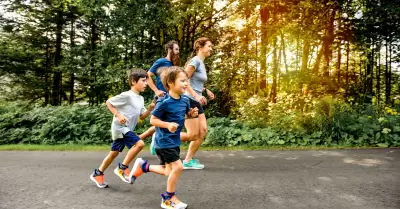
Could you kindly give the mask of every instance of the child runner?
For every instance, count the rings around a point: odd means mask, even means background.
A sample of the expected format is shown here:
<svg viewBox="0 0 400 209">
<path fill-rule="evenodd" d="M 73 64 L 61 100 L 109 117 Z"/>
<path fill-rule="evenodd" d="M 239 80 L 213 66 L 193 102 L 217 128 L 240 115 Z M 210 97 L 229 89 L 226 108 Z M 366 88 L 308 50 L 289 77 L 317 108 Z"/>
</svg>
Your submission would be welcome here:
<svg viewBox="0 0 400 209">
<path fill-rule="evenodd" d="M 182 68 L 173 66 L 175 67 L 170 67 L 163 72 L 162 78 L 162 82 L 165 88 L 169 92 L 163 97 L 159 98 L 153 111 L 150 121 L 152 125 L 156 126 L 155 148 L 158 158 L 166 165 L 150 165 L 147 160 L 139 158 L 136 160 L 132 171 L 133 175 L 132 179 L 135 180 L 144 173 L 151 172 L 163 175 L 168 176 L 167 187 L 166 192 L 161 195 L 162 197 L 161 207 L 170 209 L 174 208 L 185 209 L 188 205 L 180 201 L 177 197 L 175 192 L 177 183 L 183 169 L 182 161 L 180 159 L 180 133 L 185 121 L 185 117 L 197 117 L 198 113 L 196 108 L 190 110 L 189 99 L 181 94 L 185 92 L 188 85 L 188 80 L 186 72 Z"/>
<path fill-rule="evenodd" d="M 138 94 L 144 91 L 147 85 L 147 73 L 143 70 L 136 70 L 130 72 L 129 79 L 129 83 L 132 89 L 109 99 L 106 103 L 107 107 L 114 115 L 111 127 L 113 143 L 112 142 L 111 150 L 108 155 L 103 161 L 99 168 L 94 170 L 94 172 L 90 175 L 90 179 L 100 188 L 104 188 L 108 186 L 104 179 L 104 172 L 109 166 L 119 153 L 123 151 L 124 147 L 127 146 L 129 150 L 123 162 L 118 164 L 118 165 L 113 172 L 125 182 L 132 183 L 129 169 L 128 168 L 129 164 L 144 147 L 144 143 L 139 135 L 138 137 L 133 131 L 137 123 L 139 118 L 143 120 L 147 117 L 154 108 L 155 104 L 151 103 L 147 110 L 144 106 L 144 98 Z"/>
</svg>

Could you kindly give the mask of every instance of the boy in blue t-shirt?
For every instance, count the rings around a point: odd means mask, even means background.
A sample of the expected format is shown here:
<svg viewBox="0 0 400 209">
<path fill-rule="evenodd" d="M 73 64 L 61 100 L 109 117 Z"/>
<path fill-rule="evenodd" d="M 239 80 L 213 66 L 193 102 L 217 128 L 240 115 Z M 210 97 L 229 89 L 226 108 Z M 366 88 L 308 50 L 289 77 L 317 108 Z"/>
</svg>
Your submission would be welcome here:
<svg viewBox="0 0 400 209">
<path fill-rule="evenodd" d="M 152 113 L 150 121 L 152 125 L 156 126 L 156 132 L 155 143 L 156 153 L 162 163 L 166 165 L 150 165 L 146 160 L 139 158 L 136 160 L 132 171 L 134 180 L 144 173 L 151 172 L 163 175 L 168 176 L 167 189 L 166 193 L 162 194 L 162 199 L 161 208 L 177 208 L 182 209 L 187 208 L 187 204 L 183 203 L 176 197 L 175 192 L 177 182 L 183 170 L 183 165 L 180 159 L 180 133 L 184 124 L 185 117 L 197 117 L 198 113 L 197 108 L 191 109 L 188 98 L 182 95 L 185 92 L 188 85 L 188 80 L 186 72 L 181 67 L 170 67 L 164 71 L 162 77 L 162 81 L 165 88 L 169 92 L 163 97 L 158 99 L 156 106 Z"/>
</svg>

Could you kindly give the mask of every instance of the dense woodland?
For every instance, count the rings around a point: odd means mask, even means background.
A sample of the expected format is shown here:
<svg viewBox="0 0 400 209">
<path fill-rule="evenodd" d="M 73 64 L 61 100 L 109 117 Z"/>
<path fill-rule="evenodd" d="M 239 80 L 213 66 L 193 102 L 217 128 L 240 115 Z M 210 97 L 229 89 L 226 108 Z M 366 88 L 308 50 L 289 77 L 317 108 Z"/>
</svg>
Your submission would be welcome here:
<svg viewBox="0 0 400 209">
<path fill-rule="evenodd" d="M 212 56 L 206 60 L 209 78 L 207 85 L 218 97 L 206 107 L 208 116 L 227 117 L 244 121 L 251 128 L 267 128 L 286 129 L 295 131 L 303 130 L 309 134 L 315 133 L 340 139 L 345 137 L 334 128 L 338 119 L 337 112 L 347 112 L 342 121 L 349 121 L 348 117 L 355 117 L 354 123 L 361 124 L 360 117 L 373 117 L 382 125 L 382 113 L 394 118 L 393 124 L 387 127 L 380 126 L 371 134 L 374 138 L 386 128 L 399 137 L 400 129 L 396 124 L 400 120 L 398 115 L 400 100 L 400 0 L 225 0 L 29 0 L 5 0 L 0 3 L 0 99 L 4 101 L 21 101 L 38 106 L 58 106 L 86 102 L 91 106 L 102 104 L 110 97 L 128 89 L 126 71 L 135 68 L 148 69 L 156 59 L 165 56 L 163 45 L 170 40 L 176 40 L 180 46 L 181 66 L 185 63 L 195 39 L 205 36 L 210 38 L 214 45 Z M 369 128 L 363 127 L 358 134 L 345 132 L 357 139 Z M 149 88 L 143 95 L 149 100 L 153 94 Z"/>
</svg>

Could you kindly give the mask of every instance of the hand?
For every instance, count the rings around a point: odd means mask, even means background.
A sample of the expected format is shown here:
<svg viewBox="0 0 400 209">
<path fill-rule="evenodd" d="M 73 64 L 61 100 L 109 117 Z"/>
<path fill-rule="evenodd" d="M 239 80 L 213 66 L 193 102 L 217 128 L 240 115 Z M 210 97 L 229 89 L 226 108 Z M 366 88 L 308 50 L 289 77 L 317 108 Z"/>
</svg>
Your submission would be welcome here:
<svg viewBox="0 0 400 209">
<path fill-rule="evenodd" d="M 188 114 L 190 117 L 195 118 L 198 116 L 198 108 L 196 107 L 194 108 L 190 108 L 190 110 Z"/>
<path fill-rule="evenodd" d="M 170 122 L 168 126 L 168 130 L 172 133 L 176 133 L 175 132 L 177 129 L 179 125 L 176 123 Z"/>
<path fill-rule="evenodd" d="M 155 107 L 155 103 L 153 100 L 152 102 L 148 107 L 149 110 L 153 110 Z"/>
<path fill-rule="evenodd" d="M 128 120 L 126 116 L 125 118 L 125 116 L 121 114 L 117 114 L 117 118 L 120 124 L 125 124 Z"/>
<path fill-rule="evenodd" d="M 206 92 L 209 98 L 209 100 L 213 100 L 215 97 L 215 95 L 208 89 L 206 89 Z"/>
<path fill-rule="evenodd" d="M 158 90 L 154 92 L 156 93 L 155 94 L 159 97 L 163 97 L 165 93 L 164 91 Z"/>
<path fill-rule="evenodd" d="M 195 99 L 203 106 L 207 104 L 207 99 L 203 96 L 196 95 Z"/>
</svg>

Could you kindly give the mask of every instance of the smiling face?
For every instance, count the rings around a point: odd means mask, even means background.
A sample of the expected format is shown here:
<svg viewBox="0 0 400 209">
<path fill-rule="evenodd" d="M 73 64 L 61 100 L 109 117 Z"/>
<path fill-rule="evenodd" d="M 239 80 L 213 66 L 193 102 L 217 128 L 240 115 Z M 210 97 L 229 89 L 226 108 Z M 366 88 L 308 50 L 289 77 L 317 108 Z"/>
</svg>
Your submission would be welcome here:
<svg viewBox="0 0 400 209">
<path fill-rule="evenodd" d="M 199 53 L 200 53 L 205 57 L 209 57 L 211 55 L 212 51 L 212 43 L 209 41 L 207 41 L 204 46 L 199 48 Z"/>
<path fill-rule="evenodd" d="M 176 78 L 174 82 L 171 82 L 167 85 L 169 85 L 170 91 L 171 91 L 177 94 L 182 94 L 187 91 L 186 90 L 188 85 L 188 81 L 187 74 L 184 72 L 179 72 L 179 73 Z"/>
</svg>

